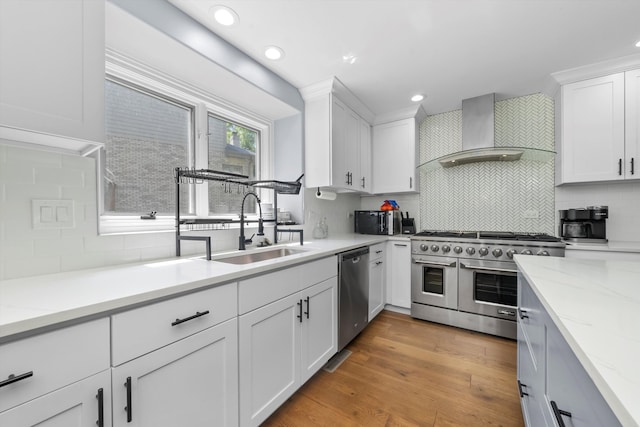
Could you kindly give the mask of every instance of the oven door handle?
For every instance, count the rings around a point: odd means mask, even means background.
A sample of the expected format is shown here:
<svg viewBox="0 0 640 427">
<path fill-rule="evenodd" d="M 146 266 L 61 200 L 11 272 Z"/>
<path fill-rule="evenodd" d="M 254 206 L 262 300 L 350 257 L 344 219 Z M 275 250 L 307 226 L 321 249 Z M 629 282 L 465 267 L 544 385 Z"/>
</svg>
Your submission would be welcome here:
<svg viewBox="0 0 640 427">
<path fill-rule="evenodd" d="M 517 270 L 504 268 L 488 267 L 479 266 L 465 265 L 465 264 L 461 262 L 460 265 L 461 268 L 471 269 L 475 270 L 492 271 L 498 272 L 517 273 Z"/>
<path fill-rule="evenodd" d="M 417 264 L 430 265 L 444 266 L 451 267 L 455 267 L 456 265 L 456 261 L 450 263 L 444 262 L 435 262 L 421 261 L 414 258 L 413 262 Z"/>
</svg>

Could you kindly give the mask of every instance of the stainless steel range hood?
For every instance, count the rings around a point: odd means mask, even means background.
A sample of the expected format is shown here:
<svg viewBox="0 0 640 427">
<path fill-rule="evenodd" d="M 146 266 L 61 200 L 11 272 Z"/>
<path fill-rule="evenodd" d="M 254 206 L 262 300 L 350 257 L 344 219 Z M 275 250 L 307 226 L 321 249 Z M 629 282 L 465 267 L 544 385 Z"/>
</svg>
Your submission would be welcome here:
<svg viewBox="0 0 640 427">
<path fill-rule="evenodd" d="M 462 100 L 462 151 L 445 156 L 438 160 L 442 167 L 450 167 L 470 163 L 488 161 L 512 161 L 520 159 L 523 153 L 522 149 L 495 146 L 495 115 L 494 111 L 495 95 L 493 93 L 473 98 Z"/>
</svg>

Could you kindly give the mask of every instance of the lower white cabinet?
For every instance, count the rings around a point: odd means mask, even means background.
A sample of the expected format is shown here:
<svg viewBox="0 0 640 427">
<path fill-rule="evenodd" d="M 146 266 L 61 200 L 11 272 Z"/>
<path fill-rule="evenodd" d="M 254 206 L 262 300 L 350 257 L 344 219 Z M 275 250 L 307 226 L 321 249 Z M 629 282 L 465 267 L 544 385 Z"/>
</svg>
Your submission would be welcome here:
<svg viewBox="0 0 640 427">
<path fill-rule="evenodd" d="M 575 427 L 613 427 L 621 425 L 589 376 L 569 346 L 522 274 L 518 272 L 518 367 L 517 375 L 524 421 L 528 427 L 548 426 L 553 427 L 563 425 Z"/>
<path fill-rule="evenodd" d="M 102 372 L 57 390 L 1 413 L 0 414 L 0 426 L 13 427 L 39 426 L 54 427 L 84 427 L 88 426 L 107 427 L 111 426 L 111 373 L 108 369 Z"/>
<path fill-rule="evenodd" d="M 337 278 L 333 277 L 296 293 L 280 299 L 243 315 L 239 316 L 240 396 L 240 426 L 258 426 L 335 354 L 337 347 Z"/>
<path fill-rule="evenodd" d="M 238 422 L 238 370 L 237 317 L 195 334 L 114 368 L 112 374 L 113 386 L 113 426 L 161 427 L 218 425 L 223 426 L 236 426 Z"/>
<path fill-rule="evenodd" d="M 386 274 L 387 278 L 387 303 L 397 307 L 410 309 L 411 305 L 411 251 L 410 242 L 407 238 L 406 242 L 402 241 L 391 240 L 387 242 L 388 254 L 388 262 Z"/>
<path fill-rule="evenodd" d="M 370 321 L 383 310 L 385 302 L 386 264 L 386 243 L 380 243 L 370 247 L 369 284 L 369 291 L 368 320 Z"/>
</svg>

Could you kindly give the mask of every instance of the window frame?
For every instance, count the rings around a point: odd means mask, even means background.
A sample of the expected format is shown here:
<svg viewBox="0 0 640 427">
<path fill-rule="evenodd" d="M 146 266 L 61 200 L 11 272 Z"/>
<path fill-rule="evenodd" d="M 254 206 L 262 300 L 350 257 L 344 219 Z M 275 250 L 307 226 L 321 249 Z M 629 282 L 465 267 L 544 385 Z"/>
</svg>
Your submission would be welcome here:
<svg viewBox="0 0 640 427">
<path fill-rule="evenodd" d="M 133 59 L 107 51 L 106 57 L 105 80 L 111 80 L 168 101 L 193 108 L 192 120 L 193 124 L 188 159 L 193 163 L 187 166 L 199 168 L 208 168 L 208 116 L 212 115 L 259 132 L 259 142 L 256 148 L 256 176 L 260 179 L 271 179 L 273 168 L 273 121 L 238 106 L 213 94 Z M 96 171 L 98 230 L 98 234 L 123 234 L 147 232 L 175 232 L 175 215 L 158 215 L 154 221 L 140 219 L 140 215 L 105 215 L 104 210 L 104 174 L 105 154 L 103 150 L 98 150 L 93 154 L 96 161 Z M 192 185 L 190 189 L 190 203 L 195 203 L 194 209 L 195 215 L 181 215 L 181 218 L 228 218 L 229 214 L 209 215 L 208 182 L 203 184 Z M 272 202 L 272 191 L 259 191 L 262 202 Z"/>
</svg>

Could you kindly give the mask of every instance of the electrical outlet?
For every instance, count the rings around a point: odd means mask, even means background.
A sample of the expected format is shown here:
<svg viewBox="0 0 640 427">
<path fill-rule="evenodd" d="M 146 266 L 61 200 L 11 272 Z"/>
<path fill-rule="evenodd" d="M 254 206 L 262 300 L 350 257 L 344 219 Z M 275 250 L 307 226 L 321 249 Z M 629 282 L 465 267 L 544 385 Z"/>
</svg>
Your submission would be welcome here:
<svg viewBox="0 0 640 427">
<path fill-rule="evenodd" d="M 537 210 L 525 210 L 523 213 L 523 218 L 532 219 L 538 219 L 539 217 L 539 211 Z"/>
</svg>

